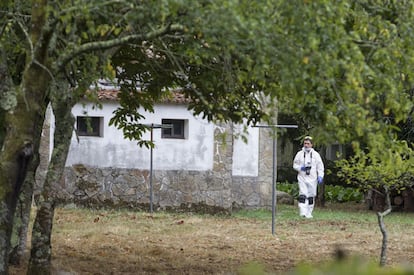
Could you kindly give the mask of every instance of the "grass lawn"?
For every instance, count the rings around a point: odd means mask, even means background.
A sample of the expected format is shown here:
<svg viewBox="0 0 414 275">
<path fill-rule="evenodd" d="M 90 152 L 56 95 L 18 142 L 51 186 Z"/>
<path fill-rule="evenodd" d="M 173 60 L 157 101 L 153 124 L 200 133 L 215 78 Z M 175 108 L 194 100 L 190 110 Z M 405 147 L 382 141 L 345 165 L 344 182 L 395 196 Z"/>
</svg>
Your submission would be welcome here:
<svg viewBox="0 0 414 275">
<path fill-rule="evenodd" d="M 52 261 L 56 272 L 68 272 L 64 274 L 285 274 L 303 264 L 322 266 L 334 259 L 338 249 L 350 258 L 378 264 L 382 239 L 375 212 L 364 210 L 360 204 L 332 204 L 322 208 L 316 206 L 313 219 L 303 219 L 298 216 L 297 206 L 277 205 L 274 236 L 271 230 L 271 211 L 260 210 L 254 211 L 239 211 L 230 216 L 218 216 L 191 214 L 150 213 L 121 210 L 90 210 L 74 208 L 61 208 L 56 210 L 52 239 Z M 384 218 L 388 236 L 388 268 L 401 264 L 414 263 L 414 213 L 392 213 Z M 12 267 L 9 274 L 23 274 L 25 266 L 16 268 Z"/>
</svg>

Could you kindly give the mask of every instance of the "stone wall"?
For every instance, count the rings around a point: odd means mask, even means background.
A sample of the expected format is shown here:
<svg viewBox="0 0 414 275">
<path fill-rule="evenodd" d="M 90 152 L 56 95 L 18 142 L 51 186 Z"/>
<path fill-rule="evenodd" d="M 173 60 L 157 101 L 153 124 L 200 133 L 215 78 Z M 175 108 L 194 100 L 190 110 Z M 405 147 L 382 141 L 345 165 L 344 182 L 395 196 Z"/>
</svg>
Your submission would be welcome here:
<svg viewBox="0 0 414 275">
<path fill-rule="evenodd" d="M 108 168 L 104 169 L 97 169 L 80 165 L 67 168 L 62 188 L 62 192 L 59 197 L 66 201 L 72 201 L 78 204 L 92 206 L 128 207 L 148 210 L 150 203 L 150 174 L 148 170 L 125 169 Z M 223 179 L 220 174 L 210 171 L 205 172 L 193 171 L 153 171 L 152 186 L 153 194 L 152 198 L 153 206 L 155 210 L 159 209 L 164 210 L 198 207 L 204 205 L 214 208 L 230 209 L 232 206 L 230 185 L 228 181 Z"/>
<path fill-rule="evenodd" d="M 65 175 L 62 180 L 58 198 L 64 203 L 73 202 L 80 205 L 96 207 L 128 207 L 137 209 L 148 210 L 150 206 L 150 192 L 152 184 L 152 204 L 154 210 L 175 210 L 213 212 L 223 211 L 227 212 L 237 208 L 270 208 L 272 204 L 271 200 L 272 164 L 272 139 L 264 128 L 260 133 L 259 156 L 259 173 L 258 177 L 232 176 L 233 137 L 231 125 L 220 125 L 216 134 L 216 150 L 213 169 L 211 171 L 159 170 L 152 171 L 152 182 L 150 178 L 150 170 L 122 169 L 113 167 L 103 168 L 96 168 L 78 164 L 66 168 Z M 222 129 L 227 129 L 223 140 Z"/>
</svg>

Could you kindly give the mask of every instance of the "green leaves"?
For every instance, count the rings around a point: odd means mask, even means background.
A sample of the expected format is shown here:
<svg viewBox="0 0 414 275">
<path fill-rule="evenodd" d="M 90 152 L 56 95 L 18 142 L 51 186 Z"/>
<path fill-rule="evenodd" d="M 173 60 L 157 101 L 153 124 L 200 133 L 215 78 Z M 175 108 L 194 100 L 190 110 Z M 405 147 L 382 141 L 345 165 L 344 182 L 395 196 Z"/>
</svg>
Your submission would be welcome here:
<svg viewBox="0 0 414 275">
<path fill-rule="evenodd" d="M 200 1 L 187 0 L 157 1 L 91 1 L 77 0 L 52 2 L 47 6 L 49 13 L 41 34 L 52 36 L 48 51 L 49 60 L 44 65 L 55 79 L 67 79 L 73 87 L 86 88 L 98 78 L 116 78 L 122 86 L 120 102 L 122 107 L 115 113 L 111 123 L 125 130 L 125 137 L 140 140 L 143 128 L 137 125 L 143 117 L 137 110 L 141 108 L 151 111 L 153 104 L 168 94 L 167 90 L 180 88 L 190 102 L 189 107 L 193 112 L 213 121 L 255 124 L 272 118 L 276 110 L 294 116 L 306 134 L 314 134 L 320 143 L 340 142 L 345 143 L 352 142 L 364 144 L 366 151 L 375 150 L 374 140 L 393 141 L 399 126 L 406 126 L 412 115 L 413 105 L 412 95 L 414 62 L 413 4 L 409 1 L 305 1 L 301 0 L 285 1 L 212 0 Z M 6 50 L 14 82 L 21 81 L 20 73 L 30 52 L 21 46 L 30 44 L 24 34 L 29 28 L 29 22 L 18 14 L 30 14 L 30 6 L 7 5 L 11 17 L 0 36 L 1 46 Z M 379 158 L 379 153 L 368 157 Z"/>
<path fill-rule="evenodd" d="M 363 199 L 363 194 L 358 188 L 352 187 L 345 187 L 337 185 L 325 185 L 325 191 L 324 195 L 326 201 L 335 203 L 350 202 L 361 202 Z M 299 188 L 297 183 L 290 183 L 286 182 L 284 183 L 277 183 L 277 190 L 285 192 L 289 194 L 294 198 L 297 198 L 299 195 Z"/>
<path fill-rule="evenodd" d="M 261 104 L 256 96 L 260 88 L 255 84 L 262 80 L 255 77 L 254 65 L 255 49 L 250 34 L 256 30 L 250 29 L 251 21 L 239 6 L 240 1 L 189 1 L 164 1 L 159 3 L 160 7 L 160 16 L 147 18 L 146 24 L 157 25 L 167 23 L 181 24 L 186 31 L 171 33 L 120 48 L 113 58 L 113 66 L 122 69 L 118 71 L 117 78 L 120 82 L 132 81 L 146 97 L 140 96 L 138 100 L 126 97 L 128 102 L 121 98 L 121 108 L 126 112 L 142 106 L 146 108 L 158 100 L 162 95 L 164 90 L 179 88 L 190 100 L 189 107 L 195 114 L 199 114 L 210 120 L 256 123 L 265 116 Z M 122 112 L 116 112 L 115 116 L 122 116 Z M 126 89 L 128 94 L 131 90 Z"/>
<path fill-rule="evenodd" d="M 412 34 L 401 38 L 399 28 L 406 29 L 405 22 L 410 21 L 412 16 L 407 10 L 412 10 L 412 5 L 405 6 L 398 4 L 383 5 L 356 1 L 342 1 L 334 4 L 317 1 L 306 3 L 301 0 L 281 5 L 277 19 L 281 26 L 273 26 L 282 36 L 283 53 L 275 62 L 280 63 L 279 70 L 272 72 L 274 79 L 280 79 L 280 89 L 277 93 L 283 108 L 296 115 L 314 128 L 313 132 L 318 133 L 318 139 L 328 142 L 336 140 L 344 142 L 354 139 L 365 139 L 367 133 L 380 130 L 386 135 L 391 129 L 382 118 L 392 116 L 397 122 L 406 119 L 413 105 L 404 90 L 412 85 L 411 81 L 404 77 L 412 68 L 412 63 L 407 61 L 407 56 L 414 55 L 410 47 L 405 46 L 406 40 L 413 40 Z M 402 51 L 408 55 L 401 55 Z"/>
<path fill-rule="evenodd" d="M 340 168 L 339 176 L 348 183 L 353 184 L 357 183 L 362 188 L 370 189 L 371 188 L 381 189 L 384 185 L 390 186 L 396 190 L 401 190 L 411 185 L 414 177 L 414 164 L 412 160 L 414 157 L 414 151 L 408 146 L 407 142 L 395 140 L 389 141 L 385 138 L 378 135 L 371 134 L 366 148 L 354 147 L 356 154 L 348 159 L 344 159 L 337 162 L 337 167 Z"/>
</svg>

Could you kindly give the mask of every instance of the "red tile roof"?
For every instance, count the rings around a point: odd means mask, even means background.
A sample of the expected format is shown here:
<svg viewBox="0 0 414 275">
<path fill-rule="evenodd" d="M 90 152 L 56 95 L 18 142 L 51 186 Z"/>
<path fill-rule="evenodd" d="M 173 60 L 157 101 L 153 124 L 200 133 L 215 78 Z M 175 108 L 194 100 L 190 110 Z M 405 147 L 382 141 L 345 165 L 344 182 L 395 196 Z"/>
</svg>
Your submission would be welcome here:
<svg viewBox="0 0 414 275">
<path fill-rule="evenodd" d="M 117 89 L 101 89 L 97 91 L 99 101 L 100 100 L 106 100 L 113 101 L 118 100 L 118 94 L 121 92 Z M 182 92 L 178 91 L 173 91 L 169 97 L 163 99 L 161 103 L 176 103 L 183 104 L 187 103 L 191 100 L 190 99 L 185 97 L 185 96 Z"/>
<path fill-rule="evenodd" d="M 108 100 L 113 101 L 117 100 L 118 94 L 120 91 L 116 89 L 102 89 L 97 91 L 99 101 L 100 100 Z"/>
</svg>

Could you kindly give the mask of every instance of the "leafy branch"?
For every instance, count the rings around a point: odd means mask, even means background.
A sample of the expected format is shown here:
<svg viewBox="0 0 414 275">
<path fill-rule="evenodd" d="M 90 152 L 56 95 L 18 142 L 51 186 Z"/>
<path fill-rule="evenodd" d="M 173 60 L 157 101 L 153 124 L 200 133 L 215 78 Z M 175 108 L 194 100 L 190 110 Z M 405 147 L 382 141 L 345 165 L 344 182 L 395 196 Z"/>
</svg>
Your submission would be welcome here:
<svg viewBox="0 0 414 275">
<path fill-rule="evenodd" d="M 171 32 L 184 32 L 184 27 L 179 24 L 172 24 L 144 34 L 136 34 L 128 35 L 123 37 L 111 39 L 110 40 L 93 42 L 86 43 L 78 47 L 71 52 L 63 55 L 57 60 L 56 65 L 56 71 L 62 70 L 65 66 L 68 63 L 76 57 L 82 54 L 99 50 L 104 50 L 131 43 L 148 40 L 158 37 Z"/>
</svg>

